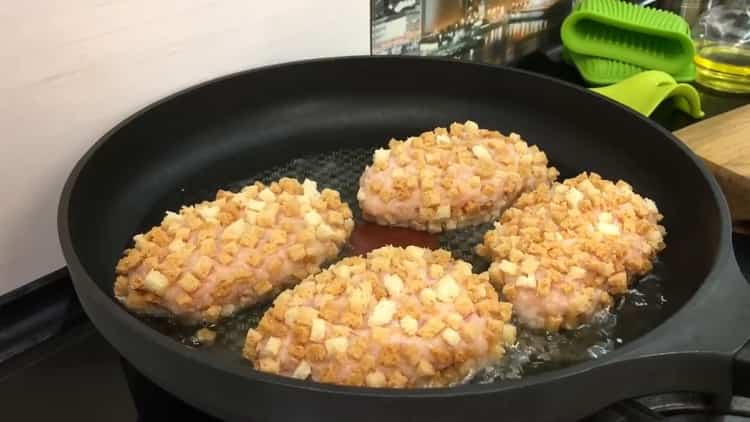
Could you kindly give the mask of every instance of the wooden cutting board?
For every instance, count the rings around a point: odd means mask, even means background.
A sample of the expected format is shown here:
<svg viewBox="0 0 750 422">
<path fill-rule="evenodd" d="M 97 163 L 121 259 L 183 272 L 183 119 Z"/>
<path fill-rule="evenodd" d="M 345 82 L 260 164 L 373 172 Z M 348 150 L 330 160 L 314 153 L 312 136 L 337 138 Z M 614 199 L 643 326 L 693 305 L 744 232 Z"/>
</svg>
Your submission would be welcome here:
<svg viewBox="0 0 750 422">
<path fill-rule="evenodd" d="M 692 151 L 702 158 L 717 179 L 727 199 L 732 215 L 735 231 L 746 233 L 750 233 L 750 104 L 694 124 L 673 133 L 689 147 Z"/>
</svg>

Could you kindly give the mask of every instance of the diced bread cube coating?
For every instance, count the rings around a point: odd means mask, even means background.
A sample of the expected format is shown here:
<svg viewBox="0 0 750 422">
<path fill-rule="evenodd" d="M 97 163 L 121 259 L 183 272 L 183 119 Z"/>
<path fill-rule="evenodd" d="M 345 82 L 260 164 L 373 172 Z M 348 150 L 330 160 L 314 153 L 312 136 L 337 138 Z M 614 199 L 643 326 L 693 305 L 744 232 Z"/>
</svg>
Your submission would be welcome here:
<svg viewBox="0 0 750 422">
<path fill-rule="evenodd" d="M 633 280 L 651 270 L 656 254 L 664 248 L 665 228 L 658 224 L 663 218 L 653 201 L 638 195 L 625 181 L 611 182 L 594 173 L 584 173 L 551 186 L 542 186 L 521 196 L 512 208 L 505 211 L 493 230 L 485 234 L 483 243 L 477 247 L 477 253 L 492 260 L 489 272 L 491 281 L 513 305 L 520 322 L 533 328 L 542 328 L 552 331 L 571 329 L 589 321 L 594 313 L 611 305 L 614 296 L 623 294 Z"/>
<path fill-rule="evenodd" d="M 516 133 L 506 137 L 498 132 L 479 128 L 476 123 L 469 121 L 463 124 L 453 122 L 449 129 L 439 128 L 405 140 L 391 140 L 387 148 L 374 151 L 372 164 L 366 168 L 360 179 L 358 198 L 365 219 L 384 225 L 397 226 L 432 232 L 436 232 L 474 225 L 494 220 L 523 192 L 532 190 L 541 184 L 547 185 L 556 179 L 558 171 L 549 166 L 546 155 L 535 146 L 528 146 Z"/>
<path fill-rule="evenodd" d="M 446 250 L 433 251 L 412 246 L 405 248 L 387 246 L 372 251 L 365 257 L 350 257 L 307 279 L 278 296 L 257 327 L 248 331 L 243 354 L 258 370 L 325 383 L 359 386 L 401 388 L 446 386 L 463 381 L 474 372 L 499 360 L 505 354 L 505 348 L 515 343 L 515 327 L 509 323 L 513 305 L 501 301 L 489 282 L 487 273 L 472 274 L 468 263 L 453 259 Z M 430 276 L 430 267 L 440 267 L 439 276 Z"/>
<path fill-rule="evenodd" d="M 125 251 L 116 268 L 115 297 L 133 312 L 174 318 L 183 323 L 213 322 L 222 317 L 226 317 L 241 309 L 269 299 L 274 292 L 294 284 L 318 271 L 324 262 L 336 257 L 353 229 L 352 213 L 347 204 L 342 202 L 338 192 L 328 189 L 318 190 L 316 183 L 308 180 L 303 183 L 289 177 L 267 185 L 259 182 L 244 188 L 238 193 L 219 191 L 215 200 L 184 207 L 178 213 L 168 212 L 160 225 L 134 237 L 135 246 Z"/>
</svg>

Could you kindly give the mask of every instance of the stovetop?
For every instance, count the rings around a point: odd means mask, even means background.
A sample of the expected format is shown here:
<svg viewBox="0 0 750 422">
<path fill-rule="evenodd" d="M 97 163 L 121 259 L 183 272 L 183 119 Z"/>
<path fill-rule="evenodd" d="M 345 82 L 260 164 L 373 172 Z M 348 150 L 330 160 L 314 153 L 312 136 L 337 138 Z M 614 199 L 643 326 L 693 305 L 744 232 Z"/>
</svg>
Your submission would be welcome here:
<svg viewBox="0 0 750 422">
<path fill-rule="evenodd" d="M 585 422 L 646 422 L 659 421 L 682 422 L 731 422 L 750 421 L 750 399 L 742 397 L 735 397 L 728 404 L 717 403 L 714 398 L 702 394 L 685 392 L 683 393 L 668 393 L 627 400 L 616 403 L 600 411 L 585 420 Z"/>
<path fill-rule="evenodd" d="M 54 335 L 27 351 L 7 360 L 0 354 L 0 395 L 4 420 L 105 420 L 115 422 L 124 421 L 181 420 L 212 420 L 174 397 L 151 382 L 120 357 L 84 317 L 77 302 L 73 298 L 65 304 L 64 314 L 79 316 L 66 321 L 77 321 L 55 329 Z M 750 398 L 736 397 L 723 403 L 709 396 L 694 393 L 673 392 L 617 402 L 587 418 L 587 422 L 674 421 L 690 422 L 750 421 Z M 580 78 L 574 69 L 561 63 L 553 51 L 549 54 L 536 53 L 516 63 L 518 67 L 580 84 Z M 702 90 L 703 107 L 709 117 L 750 102 L 749 96 L 730 96 Z M 651 117 L 671 131 L 694 122 L 691 118 L 666 105 L 658 109 Z M 750 236 L 734 234 L 733 239 L 738 261 L 746 278 L 750 279 Z M 8 340 L 5 332 L 0 328 L 0 346 Z M 69 280 L 61 280 L 68 292 L 72 296 Z M 4 322 L 0 313 L 0 327 L 4 327 Z M 25 303 L 16 303 L 19 308 Z M 747 388 L 750 392 L 750 379 Z"/>
</svg>

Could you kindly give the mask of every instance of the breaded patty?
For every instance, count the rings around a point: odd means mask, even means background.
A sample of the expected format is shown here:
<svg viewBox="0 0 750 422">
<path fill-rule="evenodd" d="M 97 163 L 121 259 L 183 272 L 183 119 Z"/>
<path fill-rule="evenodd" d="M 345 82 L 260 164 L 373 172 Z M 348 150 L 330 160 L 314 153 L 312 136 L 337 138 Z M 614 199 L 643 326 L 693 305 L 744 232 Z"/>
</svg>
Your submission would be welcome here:
<svg viewBox="0 0 750 422">
<path fill-rule="evenodd" d="M 168 212 L 160 225 L 134 237 L 135 246 L 125 251 L 116 268 L 115 296 L 131 311 L 159 316 L 173 316 L 185 323 L 205 321 L 213 322 L 240 309 L 268 299 L 274 290 L 290 286 L 318 271 L 321 264 L 337 255 L 353 228 L 352 214 L 347 204 L 341 201 L 338 192 L 328 189 L 319 192 L 315 182 L 307 180 L 302 185 L 295 179 L 284 178 L 267 186 L 258 181 L 237 193 L 218 191 L 216 200 L 182 208 L 178 213 Z"/>
<path fill-rule="evenodd" d="M 512 304 L 500 302 L 485 273 L 473 275 L 470 264 L 452 258 L 449 252 L 442 250 L 433 251 L 413 246 L 404 249 L 388 246 L 371 251 L 366 257 L 350 257 L 307 279 L 293 289 L 282 292 L 256 328 L 248 331 L 243 354 L 261 371 L 320 382 L 358 386 L 403 388 L 444 386 L 464 380 L 470 374 L 503 356 L 506 346 L 515 343 L 516 328 L 508 322 L 512 312 Z"/>
<path fill-rule="evenodd" d="M 535 146 L 529 147 L 516 133 L 506 137 L 496 131 L 481 129 L 471 120 L 464 124 L 452 123 L 449 130 L 440 128 L 403 141 L 392 139 L 387 149 L 379 149 L 374 152 L 372 165 L 368 166 L 361 177 L 358 198 L 365 219 L 381 224 L 438 232 L 494 220 L 523 192 L 554 181 L 559 172 L 548 166 L 547 156 Z"/>
<path fill-rule="evenodd" d="M 664 238 L 666 231 L 658 222 L 663 218 L 653 201 L 634 193 L 630 185 L 623 181 L 615 183 L 602 179 L 598 174 L 584 174 L 550 186 L 542 185 L 532 192 L 522 195 L 513 207 L 504 212 L 494 229 L 485 234 L 483 244 L 477 247 L 477 253 L 491 259 L 490 276 L 492 282 L 514 306 L 514 311 L 522 323 L 531 327 L 556 331 L 562 327 L 569 329 L 588 321 L 593 313 L 612 304 L 613 296 L 624 293 L 635 278 L 651 270 L 653 258 L 665 247 Z"/>
</svg>

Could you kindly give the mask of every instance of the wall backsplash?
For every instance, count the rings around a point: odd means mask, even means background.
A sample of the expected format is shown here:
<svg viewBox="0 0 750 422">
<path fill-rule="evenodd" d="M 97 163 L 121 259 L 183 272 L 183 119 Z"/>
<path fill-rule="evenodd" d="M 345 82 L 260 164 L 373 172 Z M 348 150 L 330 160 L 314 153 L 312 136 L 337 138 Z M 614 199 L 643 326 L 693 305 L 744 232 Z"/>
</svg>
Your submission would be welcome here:
<svg viewBox="0 0 750 422">
<path fill-rule="evenodd" d="M 41 0 L 30 2 L 8 2 L 0 10 L 0 131 L 2 135 L 0 197 L 5 199 L 0 211 L 0 295 L 63 266 L 56 230 L 57 203 L 63 182 L 76 161 L 93 142 L 115 124 L 144 106 L 166 95 L 204 80 L 259 65 L 305 58 L 369 53 L 369 5 L 364 1 L 336 0 L 315 1 L 301 0 L 268 1 L 226 0 L 220 2 L 205 0 L 180 1 L 176 0 L 82 0 L 67 2 Z"/>
</svg>

